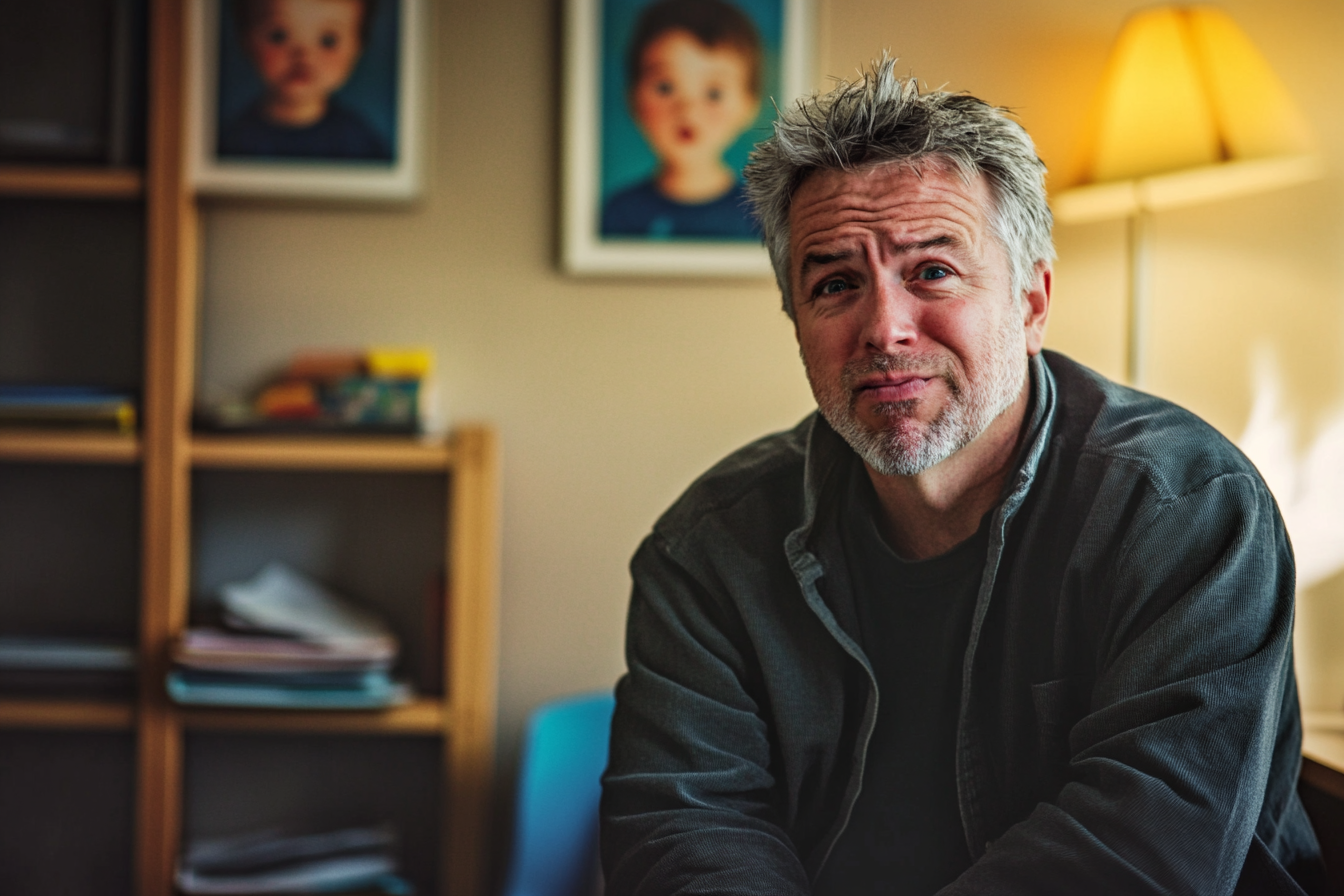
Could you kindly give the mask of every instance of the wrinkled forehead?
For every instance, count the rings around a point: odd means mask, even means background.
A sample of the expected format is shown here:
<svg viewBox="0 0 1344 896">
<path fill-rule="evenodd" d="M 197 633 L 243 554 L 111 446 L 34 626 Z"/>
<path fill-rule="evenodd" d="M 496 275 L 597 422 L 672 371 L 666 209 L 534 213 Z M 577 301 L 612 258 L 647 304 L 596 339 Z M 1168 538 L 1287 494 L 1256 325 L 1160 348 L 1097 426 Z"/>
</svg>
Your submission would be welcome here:
<svg viewBox="0 0 1344 896">
<path fill-rule="evenodd" d="M 789 211 L 790 243 L 794 246 L 806 241 L 817 231 L 848 224 L 869 227 L 951 217 L 977 230 L 992 225 L 993 202 L 987 180 L 980 174 L 966 175 L 958 167 L 938 160 L 926 159 L 913 163 L 905 160 L 882 162 L 849 169 L 822 169 L 810 173 L 792 193 Z"/>
<path fill-rule="evenodd" d="M 989 184 L 983 174 L 965 166 L 954 159 L 939 155 L 928 155 L 914 158 L 882 159 L 853 166 L 837 168 L 815 168 L 800 174 L 790 194 L 790 209 L 796 204 L 800 195 L 811 184 L 814 191 L 818 185 L 812 182 L 818 181 L 834 183 L 851 179 L 866 179 L 873 181 L 874 177 L 908 175 L 911 183 L 917 183 L 931 177 L 957 181 L 963 189 L 973 193 L 979 193 L 982 186 L 988 188 Z"/>
</svg>

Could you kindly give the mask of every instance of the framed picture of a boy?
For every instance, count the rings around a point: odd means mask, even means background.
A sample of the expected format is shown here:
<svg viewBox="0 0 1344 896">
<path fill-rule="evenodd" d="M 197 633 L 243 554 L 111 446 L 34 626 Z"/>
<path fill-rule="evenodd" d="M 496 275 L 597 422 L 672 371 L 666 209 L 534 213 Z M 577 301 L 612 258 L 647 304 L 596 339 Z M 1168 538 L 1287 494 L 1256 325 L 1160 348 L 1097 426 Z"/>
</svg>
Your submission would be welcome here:
<svg viewBox="0 0 1344 896">
<path fill-rule="evenodd" d="M 189 4 L 193 12 L 190 69 L 194 116 L 188 125 L 191 180 L 201 193 L 274 196 L 403 199 L 419 192 L 421 59 L 416 36 L 423 31 L 421 0 L 196 0 Z"/>
<path fill-rule="evenodd" d="M 752 146 L 768 135 L 776 106 L 784 107 L 806 90 L 809 77 L 808 0 L 569 0 L 567 11 L 562 251 L 565 268 L 574 273 L 681 275 L 769 275 L 770 267 L 755 223 L 745 207 L 741 172 Z"/>
</svg>

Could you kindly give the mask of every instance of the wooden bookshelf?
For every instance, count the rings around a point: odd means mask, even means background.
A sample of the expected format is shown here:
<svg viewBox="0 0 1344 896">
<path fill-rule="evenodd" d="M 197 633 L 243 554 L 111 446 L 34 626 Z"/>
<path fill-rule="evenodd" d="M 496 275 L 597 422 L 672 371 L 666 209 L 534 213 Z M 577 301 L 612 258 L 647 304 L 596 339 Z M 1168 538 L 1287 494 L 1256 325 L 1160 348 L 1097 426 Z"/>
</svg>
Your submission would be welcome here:
<svg viewBox="0 0 1344 896">
<path fill-rule="evenodd" d="M 78 700 L 72 699 L 27 699 L 9 698 L 0 700 L 0 728 L 84 729 L 89 730 L 129 730 L 134 726 L 135 708 L 131 701 Z"/>
<path fill-rule="evenodd" d="M 418 698 L 404 705 L 381 710 L 345 711 L 286 710 L 184 707 L 178 710 L 183 726 L 189 730 L 319 732 L 382 735 L 428 735 L 443 734 L 448 728 L 449 713 L 442 700 L 431 698 Z"/>
<path fill-rule="evenodd" d="M 188 753 L 206 743 L 236 745 L 234 734 L 266 733 L 248 748 L 321 752 L 329 742 L 397 755 L 428 757 L 443 821 L 436 856 L 440 891 L 451 896 L 485 894 L 496 710 L 499 449 L 493 431 L 487 426 L 462 426 L 447 438 L 195 434 L 189 429 L 195 386 L 200 240 L 198 201 L 187 181 L 184 141 L 189 5 L 176 0 L 148 0 L 148 129 L 145 171 L 109 168 L 0 165 L 0 196 L 52 199 L 124 200 L 144 207 L 143 304 L 128 309 L 144 320 L 138 435 L 0 428 L 0 464 L 67 464 L 71 469 L 44 469 L 39 478 L 18 473 L 36 504 L 51 497 L 44 489 L 103 488 L 139 512 L 138 691 L 126 700 L 0 699 L 0 732 L 39 728 L 77 739 L 90 730 L 134 735 L 135 763 L 124 772 L 134 791 L 132 878 L 111 888 L 144 896 L 170 896 L 188 807 Z M 191 707 L 172 704 L 165 690 L 172 645 L 189 623 L 194 564 L 210 520 L 209 488 L 222 480 L 251 487 L 265 498 L 275 486 L 320 480 L 315 490 L 349 488 L 365 505 L 378 505 L 388 494 L 420 496 L 404 532 L 418 575 L 443 587 L 401 588 L 385 600 L 400 613 L 401 633 L 430 631 L 409 651 L 412 678 L 441 677 L 425 690 L 439 694 L 380 711 L 313 711 Z M 379 579 L 382 547 L 360 556 L 345 543 L 333 548 L 357 575 Z M 113 207 L 60 203 L 61 212 L 91 223 Z M 321 526 L 343 524 L 346 505 L 318 503 Z M 245 539 L 225 527 L 223 554 Z M 129 469 L 81 471 L 77 465 L 120 465 Z M 54 486 L 31 486 L 34 478 L 52 479 Z M 406 521 L 398 503 L 388 517 Z"/>
<path fill-rule="evenodd" d="M 137 169 L 116 168 L 0 165 L 0 196 L 17 196 L 76 199 L 138 199 L 145 193 L 145 175 Z"/>
<path fill-rule="evenodd" d="M 104 432 L 70 431 L 31 429 L 0 429 L 0 460 L 15 462 L 132 464 L 139 461 L 141 454 L 140 440 L 135 436 Z"/>
<path fill-rule="evenodd" d="M 328 435 L 322 436 L 295 435 L 291 436 L 198 435 L 192 438 L 190 455 L 193 466 L 203 468 L 294 470 L 365 470 L 391 472 L 446 471 L 453 465 L 453 450 L 443 439 L 425 439 Z"/>
</svg>

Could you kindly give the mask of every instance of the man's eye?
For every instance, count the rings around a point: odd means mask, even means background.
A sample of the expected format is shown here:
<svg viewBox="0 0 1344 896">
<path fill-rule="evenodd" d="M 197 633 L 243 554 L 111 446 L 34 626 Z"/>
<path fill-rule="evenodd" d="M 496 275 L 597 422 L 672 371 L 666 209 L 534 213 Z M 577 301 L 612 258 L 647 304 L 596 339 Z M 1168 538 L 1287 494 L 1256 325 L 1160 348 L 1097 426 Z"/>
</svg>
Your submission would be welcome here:
<svg viewBox="0 0 1344 896">
<path fill-rule="evenodd" d="M 722 97 L 722 92 L 721 88 L 717 86 L 713 86 L 708 89 L 707 96 L 710 101 L 716 103 L 720 101 Z"/>
<path fill-rule="evenodd" d="M 813 291 L 818 296 L 831 296 L 840 294 L 848 290 L 850 287 L 849 283 L 842 279 L 836 278 L 824 281 Z"/>
<path fill-rule="evenodd" d="M 325 49 L 333 49 L 339 44 L 339 36 L 333 32 L 327 32 L 322 34 L 319 40 L 320 46 Z"/>
<path fill-rule="evenodd" d="M 279 28 L 273 28 L 267 32 L 265 38 L 267 42 L 273 45 L 280 45 L 285 43 L 288 36 L 286 30 Z"/>
<path fill-rule="evenodd" d="M 666 80 L 661 80 L 655 83 L 654 88 L 655 92 L 661 96 L 668 96 L 672 94 L 673 90 L 673 86 L 671 82 Z"/>
<path fill-rule="evenodd" d="M 931 281 L 943 279 L 951 275 L 951 271 L 947 268 L 940 265 L 930 265 L 920 270 L 917 275 L 917 279 L 927 281 Z"/>
</svg>

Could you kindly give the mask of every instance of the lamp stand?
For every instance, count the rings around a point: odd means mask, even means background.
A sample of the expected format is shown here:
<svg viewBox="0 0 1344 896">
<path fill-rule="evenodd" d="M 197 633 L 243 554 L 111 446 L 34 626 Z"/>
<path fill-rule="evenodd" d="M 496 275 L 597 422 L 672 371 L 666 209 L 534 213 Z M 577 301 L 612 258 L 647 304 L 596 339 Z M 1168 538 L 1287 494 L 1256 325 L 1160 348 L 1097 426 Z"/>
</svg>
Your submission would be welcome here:
<svg viewBox="0 0 1344 896">
<path fill-rule="evenodd" d="M 1147 328 L 1149 293 L 1149 264 L 1148 233 L 1151 213 L 1141 206 L 1129 216 L 1127 223 L 1127 242 L 1129 269 L 1126 348 L 1126 371 L 1128 383 L 1136 389 L 1144 386 L 1146 361 L 1143 338 Z"/>
</svg>

